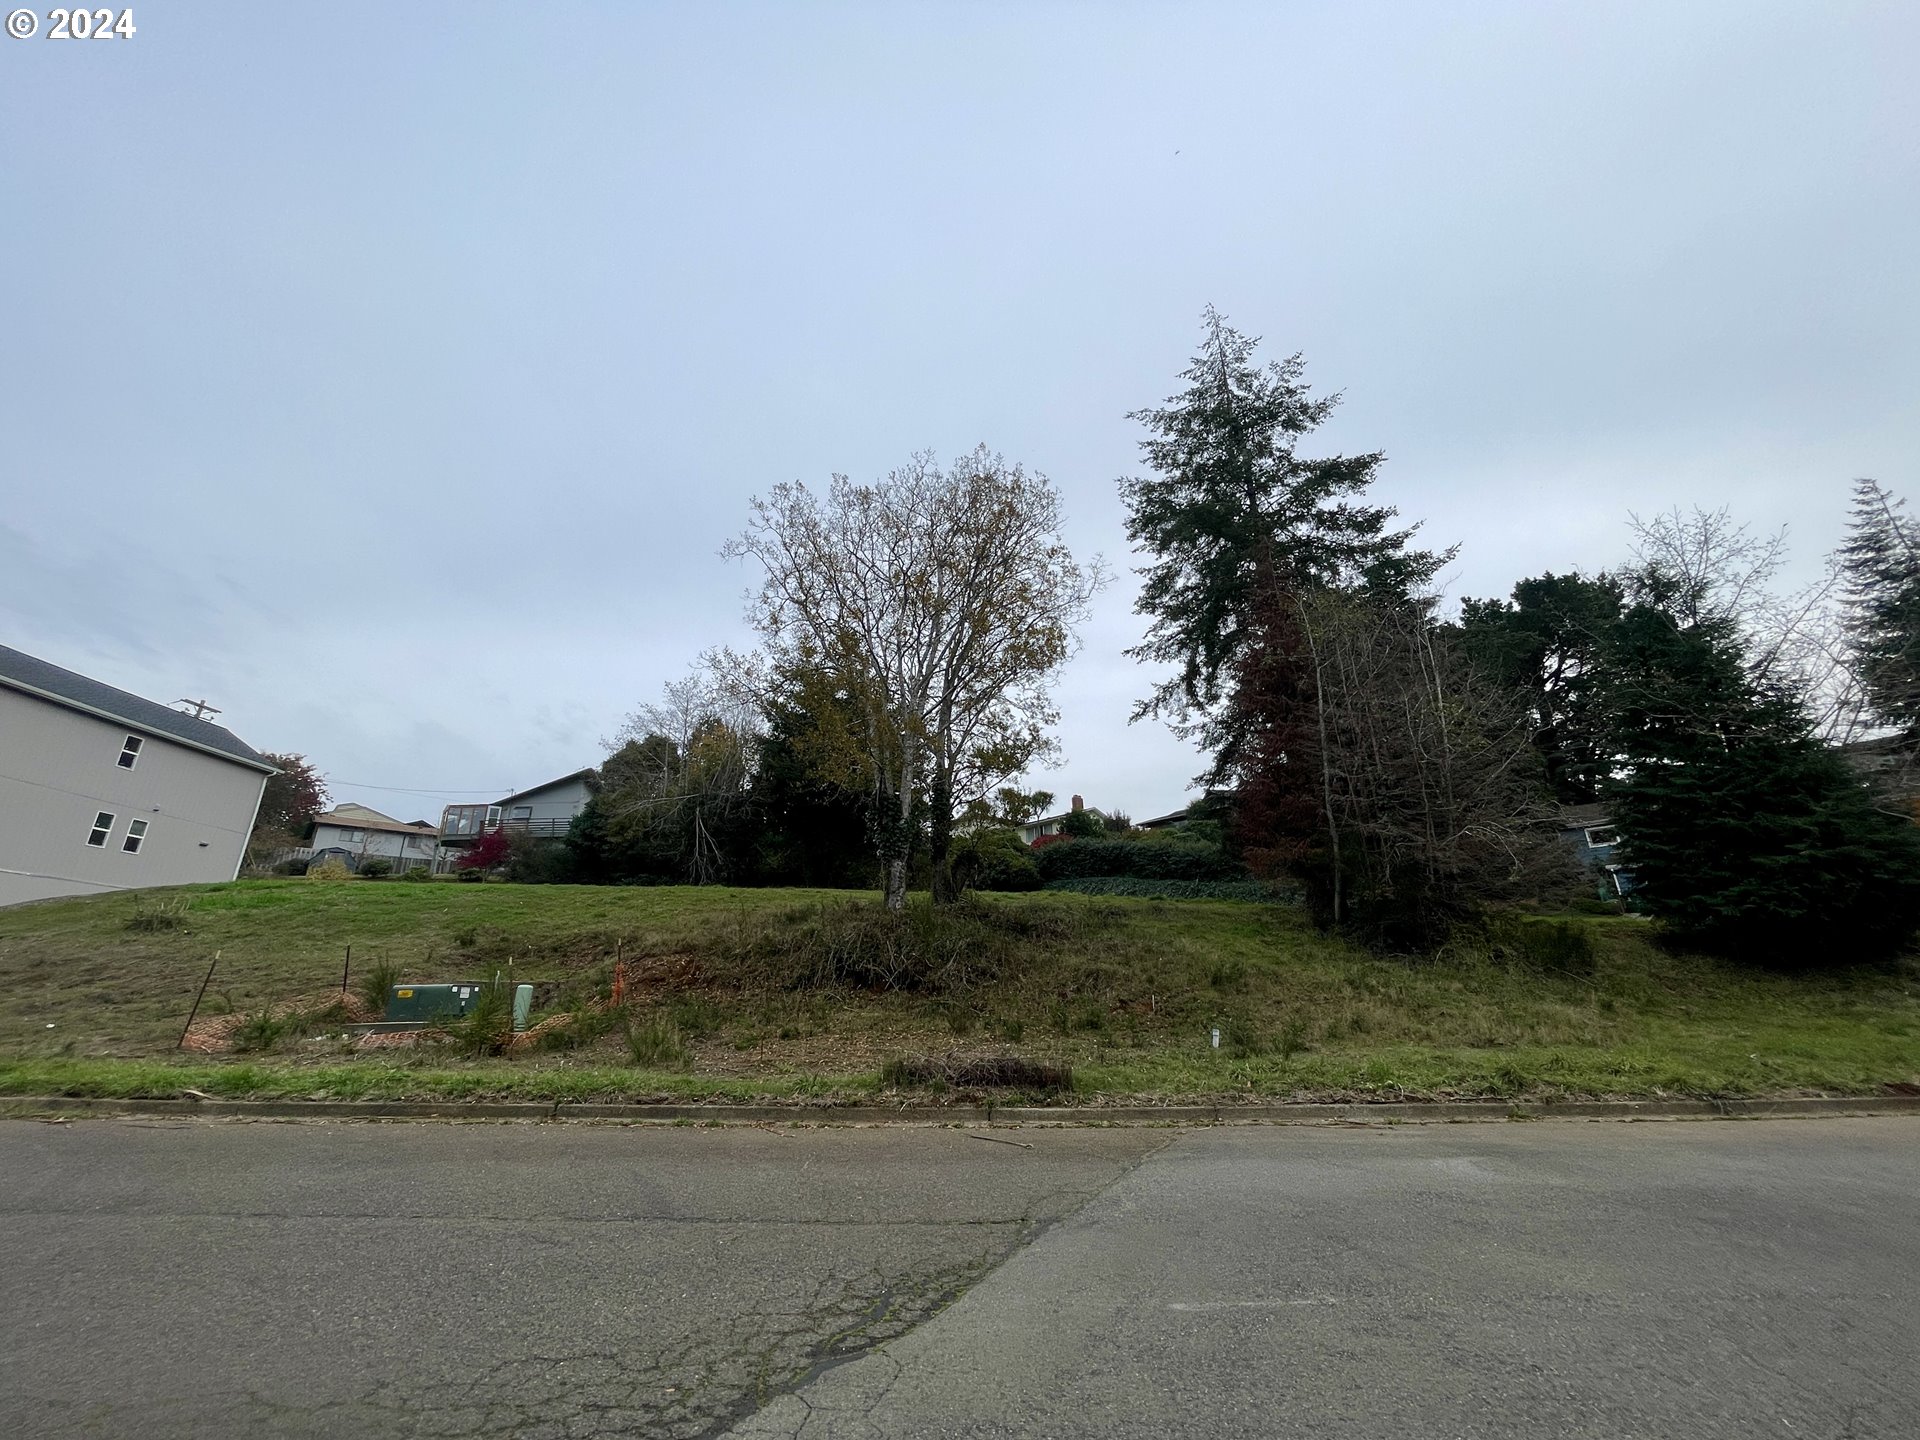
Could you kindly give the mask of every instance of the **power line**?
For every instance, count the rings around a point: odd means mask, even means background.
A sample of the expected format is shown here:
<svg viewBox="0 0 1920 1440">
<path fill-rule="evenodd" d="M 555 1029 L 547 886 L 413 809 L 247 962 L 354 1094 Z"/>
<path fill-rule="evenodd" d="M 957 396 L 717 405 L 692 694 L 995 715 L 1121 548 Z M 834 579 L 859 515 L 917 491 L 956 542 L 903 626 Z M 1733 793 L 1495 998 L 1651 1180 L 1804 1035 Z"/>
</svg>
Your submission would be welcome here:
<svg viewBox="0 0 1920 1440">
<path fill-rule="evenodd" d="M 473 794 L 497 796 L 512 793 L 512 787 L 493 787 L 486 789 L 476 789 L 393 787 L 341 780 L 336 780 L 329 776 L 325 780 L 330 789 L 335 786 L 364 790 L 370 790 L 431 796 Z"/>
</svg>

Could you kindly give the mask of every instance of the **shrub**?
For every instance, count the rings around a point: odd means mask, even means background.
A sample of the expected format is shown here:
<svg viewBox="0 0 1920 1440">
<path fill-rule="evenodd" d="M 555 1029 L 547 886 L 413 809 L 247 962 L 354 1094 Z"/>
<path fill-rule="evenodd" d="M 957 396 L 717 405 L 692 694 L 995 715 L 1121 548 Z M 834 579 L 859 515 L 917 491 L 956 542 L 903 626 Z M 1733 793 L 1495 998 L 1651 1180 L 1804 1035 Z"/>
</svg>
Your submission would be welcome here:
<svg viewBox="0 0 1920 1440">
<path fill-rule="evenodd" d="M 310 864 L 304 875 L 310 880 L 325 881 L 344 881 L 353 878 L 353 873 L 340 858 L 331 856 L 316 864 Z"/>
<path fill-rule="evenodd" d="M 388 858 L 377 856 L 368 856 L 359 861 L 357 873 L 363 879 L 382 879 L 387 877 L 393 872 L 393 864 Z"/>
<path fill-rule="evenodd" d="M 624 1037 L 632 1064 L 648 1068 L 676 1068 L 685 1064 L 690 1058 L 690 1051 L 678 1027 L 669 1016 L 656 1014 L 639 1021 L 629 1019 L 624 1030 Z"/>
<path fill-rule="evenodd" d="M 149 904 L 143 896 L 136 895 L 133 912 L 126 923 L 126 929 L 138 933 L 153 933 L 180 930 L 184 925 L 188 903 L 184 897 Z"/>
<path fill-rule="evenodd" d="M 1077 839 L 1098 837 L 1106 830 L 1099 816 L 1088 810 L 1076 809 L 1067 813 L 1061 820 L 1059 834 Z"/>
<path fill-rule="evenodd" d="M 276 1016 L 270 1007 L 264 1007 L 248 1017 L 232 1033 L 232 1045 L 236 1052 L 254 1052 L 271 1050 L 279 1044 L 296 1022 L 296 1017 L 285 1015 Z"/>
<path fill-rule="evenodd" d="M 1090 876 L 1050 881 L 1043 887 L 1045 891 L 1134 898 L 1185 900 L 1223 900 L 1253 903 L 1273 903 L 1298 900 L 1297 892 L 1278 889 L 1267 882 L 1258 880 L 1190 881 L 1112 876 Z"/>
<path fill-rule="evenodd" d="M 1076 937 L 1112 923 L 1116 913 L 1081 906 L 1053 905 L 999 906 L 974 896 L 941 908 L 914 901 L 898 916 L 871 902 L 851 902 L 800 913 L 789 926 L 757 936 L 744 947 L 746 959 L 757 961 L 791 988 L 847 986 L 937 994 L 957 991 L 988 982 L 1019 963 L 1028 946 Z"/>
<path fill-rule="evenodd" d="M 924 1058 L 897 1057 L 886 1062 L 879 1072 L 881 1084 L 896 1089 L 915 1087 L 1002 1088 L 1041 1093 L 1071 1090 L 1073 1083 L 1071 1067 L 1014 1056 L 992 1057 L 957 1062 Z"/>
<path fill-rule="evenodd" d="M 1131 877 L 1143 879 L 1190 881 L 1245 881 L 1247 871 L 1216 847 L 1184 840 L 1098 838 L 1077 840 L 1047 847 L 1036 855 L 1036 864 L 1043 881 L 1097 877 Z"/>
<path fill-rule="evenodd" d="M 506 879 L 515 883 L 538 884 L 565 883 L 574 878 L 575 863 L 573 853 L 563 841 L 536 839 L 521 831 L 509 831 L 508 836 L 508 855 L 501 869 Z"/>
<path fill-rule="evenodd" d="M 954 844 L 952 861 L 955 878 L 962 889 L 1017 892 L 1040 889 L 1041 879 L 1033 854 L 1014 831 L 1005 829 L 982 829 L 960 837 Z"/>
<path fill-rule="evenodd" d="M 485 871 L 479 868 L 466 867 L 455 870 L 455 876 L 458 881 L 465 882 L 481 882 L 486 878 Z"/>
<path fill-rule="evenodd" d="M 292 858 L 273 865 L 271 873 L 278 876 L 293 877 L 298 877 L 306 875 L 310 863 L 308 859 L 298 858 Z"/>
<path fill-rule="evenodd" d="M 511 1039 L 513 984 L 496 979 L 482 985 L 464 1014 L 443 1021 L 439 1028 L 465 1053 L 478 1056 L 502 1054 Z"/>
<path fill-rule="evenodd" d="M 596 1041 L 619 1025 L 630 1022 L 622 1012 L 606 1005 L 583 1005 L 568 1014 L 566 1021 L 539 1032 L 536 1043 L 541 1049 L 554 1050 L 576 1049 Z"/>
<path fill-rule="evenodd" d="M 402 982 L 403 969 L 390 959 L 377 959 L 363 970 L 354 982 L 355 993 L 378 1016 L 384 1016 L 387 1002 L 393 987 Z"/>
<path fill-rule="evenodd" d="M 416 864 L 409 867 L 400 878 L 410 882 L 422 882 L 431 880 L 432 876 L 429 866 L 422 864 Z"/>
</svg>

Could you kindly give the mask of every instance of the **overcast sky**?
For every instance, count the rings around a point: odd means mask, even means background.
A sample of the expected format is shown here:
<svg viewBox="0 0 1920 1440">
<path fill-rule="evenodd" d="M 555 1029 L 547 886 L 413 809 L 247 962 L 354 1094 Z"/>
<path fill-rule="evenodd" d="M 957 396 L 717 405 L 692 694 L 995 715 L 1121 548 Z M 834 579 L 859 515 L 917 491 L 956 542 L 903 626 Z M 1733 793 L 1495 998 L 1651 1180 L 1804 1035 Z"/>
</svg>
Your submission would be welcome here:
<svg viewBox="0 0 1920 1440">
<path fill-rule="evenodd" d="M 1920 490 L 1920 6 L 1909 3 L 923 5 L 329 4 L 138 3 L 131 40 L 0 40 L 0 642 L 153 698 L 204 697 L 256 748 L 307 753 L 343 799 L 414 819 L 597 763 L 622 717 L 714 644 L 747 642 L 741 598 L 756 577 L 715 553 L 746 522 L 748 498 L 786 480 L 875 479 L 923 447 L 951 455 L 983 441 L 1061 486 L 1075 545 L 1119 570 L 1060 688 L 1065 766 L 1034 781 L 1142 819 L 1182 804 L 1198 759 L 1159 725 L 1126 723 L 1151 678 L 1120 653 L 1142 632 L 1115 479 L 1138 468 L 1133 411 L 1174 391 L 1208 303 L 1346 400 L 1311 449 L 1387 451 L 1380 496 L 1459 553 L 1452 594 L 1505 593 L 1519 576 L 1621 560 L 1627 511 L 1727 504 L 1758 527 L 1789 525 L 1802 574 L 1839 538 L 1854 477 Z"/>
</svg>

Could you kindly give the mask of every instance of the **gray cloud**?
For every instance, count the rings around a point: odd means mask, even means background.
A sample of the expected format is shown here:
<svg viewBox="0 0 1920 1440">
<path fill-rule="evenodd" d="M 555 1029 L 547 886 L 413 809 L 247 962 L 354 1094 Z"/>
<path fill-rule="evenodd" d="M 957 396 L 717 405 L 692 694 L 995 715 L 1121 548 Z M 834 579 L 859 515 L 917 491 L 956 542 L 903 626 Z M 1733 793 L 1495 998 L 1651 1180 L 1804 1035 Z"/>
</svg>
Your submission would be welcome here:
<svg viewBox="0 0 1920 1440">
<path fill-rule="evenodd" d="M 1846 482 L 1863 473 L 1909 488 L 1920 427 L 1920 103 L 1910 78 L 1920 13 L 1876 5 L 1695 4 L 1570 8 L 1522 5 L 869 8 L 177 6 L 116 48 L 10 44 L 0 58 L 0 267 L 0 624 L 10 642 L 159 698 L 205 690 L 253 744 L 308 752 L 337 778 L 444 794 L 528 784 L 597 759 L 599 738 L 713 643 L 741 643 L 743 572 L 715 558 L 754 494 L 788 478 L 876 477 L 917 449 L 991 444 L 1062 485 L 1076 541 L 1122 569 L 1061 688 L 1066 768 L 1039 781 L 1139 815 L 1173 808 L 1197 762 L 1161 728 L 1124 724 L 1149 678 L 1119 653 L 1139 635 L 1115 479 L 1136 467 L 1131 410 L 1171 391 L 1209 301 L 1347 397 L 1325 444 L 1390 453 L 1381 490 L 1438 543 L 1463 542 L 1455 593 L 1501 593 L 1521 574 L 1620 559 L 1625 511 L 1726 502 L 1761 526 L 1792 525 L 1804 569 L 1840 534 Z"/>
</svg>

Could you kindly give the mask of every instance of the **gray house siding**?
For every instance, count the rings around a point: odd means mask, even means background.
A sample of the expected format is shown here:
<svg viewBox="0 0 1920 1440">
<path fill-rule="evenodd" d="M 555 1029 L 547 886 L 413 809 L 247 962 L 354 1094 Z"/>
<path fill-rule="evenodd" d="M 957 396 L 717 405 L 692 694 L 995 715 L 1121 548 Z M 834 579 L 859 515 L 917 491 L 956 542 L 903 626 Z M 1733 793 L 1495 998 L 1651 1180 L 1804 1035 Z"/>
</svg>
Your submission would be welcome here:
<svg viewBox="0 0 1920 1440">
<path fill-rule="evenodd" d="M 584 809 L 591 795 L 584 776 L 574 776 L 548 786 L 508 797 L 500 803 L 501 821 L 509 823 L 517 819 L 533 821 L 568 821 Z"/>
<path fill-rule="evenodd" d="M 63 895 L 233 879 L 237 874 L 267 776 L 263 769 L 221 757 L 150 729 L 101 718 L 0 685 L 0 905 Z M 142 744 L 133 769 L 117 764 L 128 735 L 140 735 Z M 86 843 L 98 813 L 113 816 L 103 847 Z M 137 854 L 123 849 L 131 821 L 147 822 Z"/>
<path fill-rule="evenodd" d="M 401 865 L 432 864 L 437 848 L 437 838 L 429 835 L 415 835 L 376 829 L 323 823 L 316 826 L 313 837 L 306 844 L 315 850 L 334 848 L 345 850 L 358 857 L 379 857 L 393 860 Z M 348 835 L 355 829 L 361 830 L 361 839 L 348 839 Z"/>
<path fill-rule="evenodd" d="M 1596 893 L 1608 899 L 1630 895 L 1635 887 L 1634 874 L 1621 863 L 1618 829 L 1600 805 L 1564 807 L 1561 818 L 1561 834 L 1579 862 L 1596 877 Z"/>
</svg>

